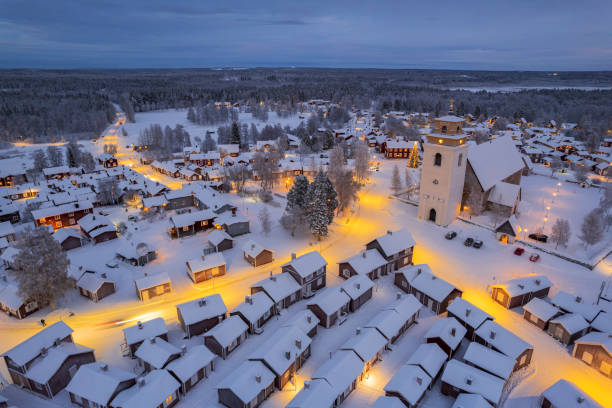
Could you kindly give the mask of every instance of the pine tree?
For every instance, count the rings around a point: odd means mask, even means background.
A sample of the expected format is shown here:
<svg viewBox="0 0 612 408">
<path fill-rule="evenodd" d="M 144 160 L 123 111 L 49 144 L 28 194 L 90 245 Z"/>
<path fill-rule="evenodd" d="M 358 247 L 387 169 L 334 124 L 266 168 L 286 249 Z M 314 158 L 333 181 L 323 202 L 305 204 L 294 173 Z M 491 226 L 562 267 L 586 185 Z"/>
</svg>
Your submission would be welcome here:
<svg viewBox="0 0 612 408">
<path fill-rule="evenodd" d="M 294 178 L 293 184 L 287 195 L 287 204 L 281 221 L 282 225 L 294 235 L 296 230 L 306 226 L 306 198 L 309 187 L 308 179 L 304 175 L 299 175 Z"/>
<path fill-rule="evenodd" d="M 392 176 L 391 181 L 391 188 L 394 193 L 394 194 L 398 194 L 401 191 L 402 187 L 402 182 L 400 177 L 399 168 L 397 164 L 395 164 L 393 168 Z"/>
<path fill-rule="evenodd" d="M 14 277 L 19 287 L 19 295 L 24 299 L 32 299 L 42 306 L 50 303 L 55 311 L 55 300 L 73 287 L 73 280 L 67 276 L 68 267 L 70 262 L 58 241 L 54 239 L 47 228 L 26 229 L 19 237 L 15 246 L 20 250 L 14 258 L 14 266 L 10 272 Z"/>
<path fill-rule="evenodd" d="M 323 237 L 327 236 L 328 232 L 329 209 L 326 204 L 326 194 L 322 185 L 313 183 L 310 185 L 314 187 L 311 196 L 312 201 L 310 201 L 310 205 L 308 213 L 309 224 L 311 233 L 319 240 Z"/>
<path fill-rule="evenodd" d="M 230 143 L 232 144 L 236 144 L 240 145 L 241 141 L 240 128 L 237 122 L 233 122 L 231 128 L 231 134 Z"/>
<path fill-rule="evenodd" d="M 191 122 L 196 122 L 196 115 L 194 110 L 193 107 L 191 107 L 188 109 L 187 116 L 187 120 Z"/>
<path fill-rule="evenodd" d="M 333 184 L 327 175 L 323 172 L 319 172 L 309 189 L 310 196 L 308 196 L 307 201 L 311 207 L 313 203 L 313 200 L 317 199 L 315 193 L 317 189 L 321 189 L 323 196 L 324 203 L 328 209 L 328 224 L 331 224 L 338 206 L 337 193 L 334 188 Z"/>
<path fill-rule="evenodd" d="M 408 160 L 408 167 L 413 168 L 417 168 L 418 166 L 419 156 L 418 143 L 414 141 L 414 144 L 410 151 L 409 157 Z"/>
</svg>

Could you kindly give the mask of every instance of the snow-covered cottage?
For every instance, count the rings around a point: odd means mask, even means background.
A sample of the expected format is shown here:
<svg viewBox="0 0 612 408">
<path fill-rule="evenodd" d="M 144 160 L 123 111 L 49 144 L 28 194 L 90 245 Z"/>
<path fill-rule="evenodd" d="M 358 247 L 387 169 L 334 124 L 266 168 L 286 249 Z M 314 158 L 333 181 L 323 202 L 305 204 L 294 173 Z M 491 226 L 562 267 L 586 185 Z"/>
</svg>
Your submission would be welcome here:
<svg viewBox="0 0 612 408">
<path fill-rule="evenodd" d="M 171 281 L 167 273 L 161 273 L 154 275 L 148 275 L 145 273 L 145 277 L 135 280 L 135 286 L 139 299 L 143 301 L 149 300 L 153 298 L 161 296 L 172 291 L 171 285 Z"/>
<path fill-rule="evenodd" d="M 171 216 L 169 220 L 169 225 L 168 232 L 171 238 L 179 238 L 196 234 L 197 232 L 207 230 L 214 227 L 214 219 L 218 216 L 213 210 L 202 210 Z"/>
<path fill-rule="evenodd" d="M 360 307 L 372 298 L 374 283 L 367 277 L 363 275 L 356 275 L 343 282 L 340 286 L 341 290 L 348 295 L 350 299 L 349 306 L 349 312 L 356 312 Z"/>
<path fill-rule="evenodd" d="M 212 278 L 225 275 L 226 271 L 226 262 L 222 253 L 218 252 L 205 255 L 199 258 L 186 261 L 186 267 L 187 275 L 191 278 L 194 283 L 198 283 L 206 281 Z"/>
<path fill-rule="evenodd" d="M 405 407 L 412 408 L 417 407 L 424 396 L 429 386 L 431 385 L 432 379 L 423 369 L 416 365 L 409 365 L 407 364 L 400 367 L 389 381 L 384 387 L 385 395 L 391 397 L 397 397 L 402 401 Z"/>
<path fill-rule="evenodd" d="M 598 332 L 591 332 L 575 341 L 572 355 L 598 371 L 607 377 L 612 378 L 612 337 L 610 334 Z"/>
<path fill-rule="evenodd" d="M 456 298 L 462 296 L 462 291 L 451 284 L 439 278 L 433 274 L 428 264 L 420 264 L 402 268 L 395 272 L 394 284 L 405 292 L 414 295 L 424 306 L 438 314 L 444 313 L 451 302 Z"/>
<path fill-rule="evenodd" d="M 589 324 L 581 315 L 574 313 L 567 313 L 550 320 L 549 325 L 547 330 L 548 334 L 566 346 L 572 344 L 577 339 L 586 334 L 589 329 Z"/>
<path fill-rule="evenodd" d="M 560 291 L 551 299 L 551 303 L 566 313 L 573 313 L 581 315 L 588 323 L 592 322 L 601 312 L 603 308 L 599 305 L 585 303 L 581 296 L 576 296 L 564 291 Z"/>
<path fill-rule="evenodd" d="M 301 299 L 301 287 L 297 282 L 290 274 L 285 272 L 286 273 L 272 274 L 268 277 L 258 282 L 251 286 L 251 296 L 259 292 L 263 292 L 268 295 L 275 305 L 275 312 L 279 313 L 281 309 L 287 308 Z"/>
<path fill-rule="evenodd" d="M 0 289 L 0 309 L 8 315 L 15 317 L 18 319 L 22 319 L 26 317 L 40 309 L 38 302 L 32 299 L 24 299 L 18 294 L 19 290 L 18 286 L 11 283 Z M 10 246 L 7 251 L 12 248 Z"/>
<path fill-rule="evenodd" d="M 436 344 L 451 358 L 458 349 L 467 331 L 465 327 L 456 319 L 452 317 L 448 317 L 444 318 L 438 318 L 430 329 L 425 335 L 425 339 L 427 343 L 432 343 Z"/>
<path fill-rule="evenodd" d="M 153 337 L 151 338 L 145 339 L 136 351 L 135 355 L 138 360 L 138 365 L 144 368 L 145 373 L 153 370 L 162 369 L 172 361 L 180 357 L 181 353 L 180 349 L 161 338 L 157 337 Z"/>
<path fill-rule="evenodd" d="M 444 395 L 448 395 L 456 397 L 461 393 L 466 393 L 479 394 L 494 406 L 495 408 L 500 401 L 504 386 L 504 381 L 497 377 L 465 363 L 453 359 L 447 363 L 441 378 L 441 390 Z"/>
<path fill-rule="evenodd" d="M 181 393 L 184 395 L 200 381 L 205 378 L 207 378 L 214 369 L 216 358 L 214 354 L 204 345 L 197 345 L 187 350 L 184 346 L 181 350 L 181 356 L 167 364 L 166 369 L 180 382 L 181 388 Z"/>
<path fill-rule="evenodd" d="M 310 309 L 305 309 L 295 314 L 288 325 L 293 325 L 299 328 L 310 337 L 313 338 L 317 333 L 317 329 L 319 322 L 319 320 Z"/>
<path fill-rule="evenodd" d="M 343 345 L 339 347 L 339 350 L 349 350 L 354 352 L 363 362 L 365 366 L 364 371 L 367 371 L 380 360 L 383 353 L 388 343 L 386 338 L 375 328 L 370 328 L 364 327 L 362 328 L 357 328 L 354 335 L 349 338 Z"/>
<path fill-rule="evenodd" d="M 496 302 L 509 309 L 524 305 L 533 298 L 543 298 L 548 296 L 549 291 L 552 286 L 552 282 L 544 275 L 530 275 L 510 280 L 502 284 L 493 285 L 491 295 Z"/>
<path fill-rule="evenodd" d="M 337 287 L 329 287 L 322 290 L 307 304 L 307 308 L 319 319 L 319 324 L 326 328 L 333 326 L 340 317 L 349 312 L 349 306 L 351 299 L 344 291 Z"/>
<path fill-rule="evenodd" d="M 418 366 L 426 372 L 432 380 L 433 384 L 440 373 L 443 366 L 448 358 L 448 354 L 443 351 L 436 343 L 423 343 L 415 350 L 409 359 L 406 364 Z"/>
<path fill-rule="evenodd" d="M 245 301 L 236 306 L 230 313 L 230 315 L 238 315 L 249 327 L 249 334 L 259 334 L 263 331 L 262 326 L 274 315 L 274 303 L 271 298 L 262 291 L 245 297 Z"/>
<path fill-rule="evenodd" d="M 115 397 L 111 403 L 111 408 L 160 408 L 158 407 L 170 408 L 178 403 L 180 384 L 167 370 L 154 370 L 137 379 L 137 384 L 121 392 Z"/>
<path fill-rule="evenodd" d="M 235 369 L 232 374 L 227 376 L 217 385 L 218 401 L 225 406 L 231 408 L 254 408 L 258 406 L 270 396 L 274 391 L 274 387 L 275 375 L 262 362 L 247 360 Z"/>
<path fill-rule="evenodd" d="M 99 274 L 94 272 L 87 271 L 77 280 L 76 286 L 80 294 L 88 298 L 94 302 L 97 302 L 110 295 L 116 292 L 116 284 L 107 277 L 106 273 Z"/>
<path fill-rule="evenodd" d="M 531 299 L 528 303 L 523 306 L 523 318 L 543 330 L 547 330 L 549 321 L 562 314 L 562 312 L 556 307 L 545 300 L 537 297 Z"/>
<path fill-rule="evenodd" d="M 227 318 L 211 329 L 207 331 L 204 337 L 204 343 L 212 352 L 224 359 L 247 339 L 248 325 L 238 316 L 234 315 Z"/>
<path fill-rule="evenodd" d="M 157 251 L 148 244 L 144 242 L 137 243 L 125 241 L 117 248 L 116 255 L 118 259 L 133 266 L 143 266 L 151 262 L 157 258 Z"/>
<path fill-rule="evenodd" d="M 82 246 L 82 237 L 76 229 L 72 228 L 60 228 L 52 235 L 55 240 L 59 243 L 63 250 L 67 251 L 68 250 L 77 248 Z"/>
<path fill-rule="evenodd" d="M 117 238 L 117 232 L 111 222 L 105 215 L 92 213 L 86 215 L 78 220 L 77 223 L 86 236 L 91 239 L 96 243 L 100 243 Z"/>
<path fill-rule="evenodd" d="M 406 229 L 402 229 L 397 231 L 388 230 L 386 234 L 375 239 L 366 244 L 366 249 L 376 249 L 384 257 L 387 262 L 386 266 L 382 271 L 382 276 L 400 269 L 408 265 L 412 264 L 412 258 L 415 242 L 410 232 Z"/>
<path fill-rule="evenodd" d="M 149 339 L 154 337 L 158 337 L 168 341 L 168 330 L 163 318 L 159 317 L 148 321 L 142 322 L 138 321 L 136 325 L 123 329 L 124 338 L 125 342 L 125 346 L 131 358 L 135 358 L 135 352 L 145 339 Z"/>
<path fill-rule="evenodd" d="M 207 332 L 225 319 L 227 314 L 227 308 L 219 294 L 214 294 L 209 296 L 183 303 L 176 306 L 178 319 L 182 327 L 188 338 Z"/>
<path fill-rule="evenodd" d="M 422 306 L 413 295 L 403 296 L 398 293 L 398 299 L 370 320 L 364 327 L 369 327 L 377 329 L 387 340 L 388 345 L 394 343 L 409 327 L 415 323 L 419 315 L 419 312 Z"/>
<path fill-rule="evenodd" d="M 555 383 L 542 392 L 540 399 L 540 406 L 543 408 L 573 408 L 577 407 L 584 408 L 604 408 L 584 391 L 576 386 L 576 385 L 564 379 L 560 379 Z"/>
<path fill-rule="evenodd" d="M 306 380 L 302 388 L 287 405 L 286 408 L 308 408 L 312 407 L 331 408 L 335 406 L 336 395 L 331 385 L 325 379 L 319 379 L 315 380 Z M 386 405 L 385 408 L 389 408 Z"/>
<path fill-rule="evenodd" d="M 128 371 L 107 364 L 103 362 L 95 362 L 87 364 L 81 365 L 72 378 L 66 389 L 69 394 L 70 402 L 84 408 L 94 407 L 105 408 L 109 408 L 114 397 L 122 391 L 135 385 L 136 381 L 136 375 Z"/>
<path fill-rule="evenodd" d="M 339 406 L 350 394 L 356 387 L 357 383 L 361 380 L 364 369 L 364 363 L 353 351 L 345 350 L 338 350 L 322 365 L 316 370 L 312 376 L 312 380 L 324 380 L 331 385 L 335 401 L 334 406 Z"/>
<path fill-rule="evenodd" d="M 513 358 L 515 361 L 514 371 L 518 370 L 530 364 L 534 347 L 494 321 L 487 320 L 475 331 L 475 339 L 477 342 L 504 354 L 509 357 Z"/>
<path fill-rule="evenodd" d="M 386 268 L 387 262 L 377 249 L 369 249 L 342 261 L 338 263 L 339 276 L 346 279 L 359 275 L 366 276 L 371 280 L 379 279 L 378 278 Z"/>
<path fill-rule="evenodd" d="M 265 248 L 259 244 L 249 239 L 242 248 L 243 250 L 243 255 L 245 260 L 254 267 L 260 266 L 264 264 L 271 263 L 273 260 L 273 251 Z"/>
<path fill-rule="evenodd" d="M 292 252 L 290 261 L 282 265 L 282 272 L 287 272 L 301 285 L 302 289 L 301 298 L 309 298 L 318 290 L 326 286 L 326 270 L 327 262 L 318 251 L 312 251 L 298 257 Z"/>
<path fill-rule="evenodd" d="M 493 316 L 490 315 L 462 298 L 455 298 L 447 308 L 447 316 L 455 318 L 467 329 L 466 336 L 468 339 L 473 340 L 475 330 L 483 324 L 487 320 L 493 320 Z"/>
<path fill-rule="evenodd" d="M 463 360 L 466 363 L 498 377 L 507 382 L 513 372 L 515 360 L 501 353 L 486 347 L 476 342 L 471 342 L 464 353 Z"/>
</svg>

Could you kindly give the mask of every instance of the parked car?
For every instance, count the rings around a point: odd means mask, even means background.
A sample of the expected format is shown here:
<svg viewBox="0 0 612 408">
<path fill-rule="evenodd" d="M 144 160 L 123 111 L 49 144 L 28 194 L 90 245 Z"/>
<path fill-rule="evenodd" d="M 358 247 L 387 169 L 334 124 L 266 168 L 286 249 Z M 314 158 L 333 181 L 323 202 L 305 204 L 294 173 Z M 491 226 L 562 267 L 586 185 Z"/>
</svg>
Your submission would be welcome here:
<svg viewBox="0 0 612 408">
<path fill-rule="evenodd" d="M 540 255 L 538 254 L 532 254 L 531 256 L 530 254 L 529 260 L 532 262 L 536 262 L 540 259 Z"/>
<path fill-rule="evenodd" d="M 470 237 L 469 237 L 464 241 L 464 245 L 467 247 L 471 247 L 473 245 L 474 241 L 474 239 Z"/>
<path fill-rule="evenodd" d="M 548 238 L 549 237 L 545 234 L 539 233 L 531 233 L 533 234 L 529 234 L 529 238 L 540 242 L 546 243 Z"/>
<path fill-rule="evenodd" d="M 514 254 L 518 256 L 520 256 L 524 253 L 524 249 L 522 247 L 518 247 L 514 250 Z"/>
<path fill-rule="evenodd" d="M 129 215 L 128 217 L 128 221 L 134 222 L 138 221 L 138 217 L 134 215 Z"/>
<path fill-rule="evenodd" d="M 473 244 L 473 247 L 477 249 L 481 248 L 483 244 L 483 241 L 481 240 L 475 240 Z"/>
<path fill-rule="evenodd" d="M 106 211 L 99 211 L 100 214 L 104 216 L 108 216 L 110 214 Z"/>
<path fill-rule="evenodd" d="M 458 234 L 454 231 L 451 231 L 444 235 L 447 240 L 451 240 L 454 239 L 457 235 Z"/>
</svg>

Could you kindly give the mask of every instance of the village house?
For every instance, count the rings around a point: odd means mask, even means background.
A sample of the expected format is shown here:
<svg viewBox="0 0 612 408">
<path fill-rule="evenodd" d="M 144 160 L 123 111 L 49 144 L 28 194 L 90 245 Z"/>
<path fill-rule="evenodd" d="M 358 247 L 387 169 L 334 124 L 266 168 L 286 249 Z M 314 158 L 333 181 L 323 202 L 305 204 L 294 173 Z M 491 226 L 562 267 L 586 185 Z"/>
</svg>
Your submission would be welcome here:
<svg viewBox="0 0 612 408">
<path fill-rule="evenodd" d="M 448 354 L 443 351 L 436 343 L 421 343 L 413 353 L 406 364 L 418 366 L 425 371 L 432 380 L 432 385 L 436 381 L 438 376 L 440 373 L 443 366 L 446 362 L 448 358 Z"/>
<path fill-rule="evenodd" d="M 247 360 L 235 369 L 232 374 L 225 377 L 217 387 L 218 397 L 218 402 L 229 408 L 255 408 L 262 404 L 274 391 L 274 387 L 275 375 L 262 362 Z"/>
<path fill-rule="evenodd" d="M 612 334 L 612 317 L 610 313 L 602 312 L 591 322 L 591 330 L 600 332 L 604 333 L 608 333 Z"/>
<path fill-rule="evenodd" d="M 515 361 L 514 371 L 518 370 L 530 364 L 533 352 L 533 346 L 523 340 L 494 321 L 486 320 L 475 333 L 475 341 L 504 354 L 509 357 L 513 358 Z"/>
<path fill-rule="evenodd" d="M 425 335 L 425 339 L 427 343 L 432 343 L 436 344 L 451 358 L 458 349 L 467 331 L 454 317 L 447 317 L 445 318 L 437 318 L 434 324 Z"/>
<path fill-rule="evenodd" d="M 211 210 L 201 210 L 178 215 L 170 216 L 168 232 L 172 238 L 179 238 L 196 234 L 197 232 L 207 230 L 214 227 L 214 219 L 218 216 Z"/>
<path fill-rule="evenodd" d="M 103 362 L 94 362 L 87 364 L 81 365 L 70 381 L 66 388 L 70 398 L 70 402 L 83 408 L 97 407 L 100 408 L 110 408 L 110 404 L 114 397 L 124 390 L 133 386 L 136 382 L 136 375 L 128 371 L 107 364 Z"/>
<path fill-rule="evenodd" d="M 166 369 L 180 382 L 180 392 L 184 395 L 188 392 L 198 383 L 203 379 L 208 377 L 214 368 L 216 357 L 205 345 L 196 345 L 187 350 L 184 346 L 181 350 L 181 356 L 167 364 Z"/>
<path fill-rule="evenodd" d="M 77 168 L 66 166 L 57 166 L 55 167 L 51 167 L 42 169 L 43 174 L 46 180 L 56 179 L 60 180 L 68 177 L 72 175 L 82 174 L 81 170 Z"/>
<path fill-rule="evenodd" d="M 381 146 L 380 152 L 384 154 L 387 159 L 396 158 L 408 158 L 412 145 L 413 144 L 408 141 L 397 139 L 390 139 L 384 141 Z"/>
<path fill-rule="evenodd" d="M 145 373 L 154 370 L 165 368 L 168 363 L 180 357 L 181 353 L 181 350 L 160 337 L 153 337 L 151 338 L 145 339 L 136 351 L 135 355 L 138 360 L 138 365 L 144 368 Z"/>
<path fill-rule="evenodd" d="M 81 201 L 62 205 L 42 208 L 32 211 L 32 217 L 34 218 L 36 226 L 48 225 L 52 226 L 55 231 L 64 226 L 71 226 L 76 224 L 80 219 L 93 211 L 93 206 L 91 202 L 87 201 Z"/>
<path fill-rule="evenodd" d="M 116 252 L 116 257 L 123 262 L 124 262 L 133 266 L 143 266 L 151 262 L 157 258 L 157 251 L 144 242 L 141 242 L 135 245 L 134 242 L 125 241 L 119 246 Z"/>
<path fill-rule="evenodd" d="M 516 215 L 511 215 L 507 220 L 503 222 L 495 228 L 496 239 L 502 243 L 511 244 L 515 242 L 522 230 L 515 216 Z"/>
<path fill-rule="evenodd" d="M 232 237 L 224 231 L 220 229 L 214 229 L 208 236 L 207 238 L 209 246 L 214 252 L 220 252 L 228 250 L 233 248 L 233 243 L 234 241 Z"/>
<path fill-rule="evenodd" d="M 357 275 L 348 279 L 340 285 L 340 289 L 349 296 L 350 300 L 349 305 L 349 312 L 356 312 L 360 307 L 372 298 L 374 283 L 364 275 Z"/>
<path fill-rule="evenodd" d="M 25 161 L 19 158 L 8 158 L 6 159 L 0 159 L 0 187 L 11 187 L 28 182 L 27 171 Z"/>
<path fill-rule="evenodd" d="M 581 315 L 589 324 L 602 312 L 602 307 L 599 305 L 585 303 L 582 297 L 573 295 L 564 291 L 560 291 L 551 299 L 551 303 L 565 313 L 573 313 Z"/>
<path fill-rule="evenodd" d="M 545 275 L 530 275 L 513 279 L 501 284 L 493 285 L 491 295 L 496 302 L 509 309 L 524 305 L 529 302 L 532 298 L 542 298 L 547 297 L 552 284 Z"/>
<path fill-rule="evenodd" d="M 293 398 L 285 408 L 306 408 L 310 407 L 333 408 L 335 405 L 336 396 L 330 384 L 325 379 L 319 379 L 315 380 L 306 380 L 302 388 Z"/>
<path fill-rule="evenodd" d="M 362 276 L 366 276 L 371 280 L 376 280 L 381 275 L 387 263 L 385 259 L 376 249 L 362 250 L 362 252 L 338 263 L 339 276 L 346 279 L 359 275 Z"/>
<path fill-rule="evenodd" d="M 409 266 L 395 272 L 394 284 L 405 292 L 414 295 L 424 306 L 438 314 L 444 313 L 451 302 L 457 297 L 461 297 L 462 291 L 455 287 L 451 284 L 435 276 L 427 264 L 421 264 L 419 265 Z"/>
<path fill-rule="evenodd" d="M 206 333 L 204 337 L 204 344 L 214 353 L 224 359 L 247 339 L 248 325 L 238 316 L 234 315 L 224 320 L 208 331 Z"/>
<path fill-rule="evenodd" d="M 136 325 L 123 329 L 124 338 L 125 342 L 125 346 L 131 358 L 135 358 L 135 352 L 144 340 L 156 337 L 162 338 L 163 340 L 168 341 L 168 330 L 163 318 L 160 317 L 144 322 L 138 321 Z"/>
<path fill-rule="evenodd" d="M 110 168 L 117 167 L 118 165 L 118 161 L 115 157 L 110 154 L 106 153 L 102 153 L 97 159 L 99 164 L 103 166 L 105 168 Z"/>
<path fill-rule="evenodd" d="M 217 149 L 222 159 L 226 156 L 237 157 L 239 154 L 239 144 L 219 144 L 217 145 Z"/>
<path fill-rule="evenodd" d="M 412 258 L 415 242 L 410 232 L 406 229 L 402 229 L 397 231 L 387 231 L 386 234 L 375 239 L 366 244 L 366 249 L 377 249 L 387 262 L 386 266 L 382 271 L 382 276 L 400 269 L 408 265 L 412 264 Z"/>
<path fill-rule="evenodd" d="M 225 275 L 226 271 L 226 262 L 222 253 L 210 253 L 212 254 L 205 255 L 199 258 L 186 261 L 186 268 L 187 274 L 194 283 L 200 283 L 216 277 Z"/>
<path fill-rule="evenodd" d="M 259 292 L 263 292 L 268 295 L 275 305 L 275 313 L 279 313 L 281 309 L 285 309 L 300 300 L 301 292 L 301 287 L 289 273 L 281 273 L 276 275 L 272 274 L 268 277 L 258 282 L 251 286 L 251 296 Z"/>
<path fill-rule="evenodd" d="M 0 238 L 6 238 L 7 242 L 11 242 L 15 241 L 15 230 L 13 226 L 10 222 L 6 221 L 2 222 L 0 222 Z"/>
<path fill-rule="evenodd" d="M 474 340 L 474 332 L 487 320 L 493 320 L 493 316 L 490 315 L 462 298 L 455 298 L 451 304 L 447 307 L 447 316 L 456 319 L 467 329 L 466 336 L 469 340 Z"/>
<path fill-rule="evenodd" d="M 216 228 L 221 228 L 228 234 L 232 237 L 235 237 L 241 235 L 246 234 L 250 232 L 250 226 L 249 219 L 240 213 L 235 209 L 230 211 L 218 212 L 219 215 L 216 218 L 214 222 Z"/>
<path fill-rule="evenodd" d="M 357 384 L 362 378 L 364 367 L 364 363 L 353 351 L 345 350 L 338 350 L 315 371 L 311 377 L 313 381 L 319 379 L 324 380 L 331 385 L 335 399 L 334 406 L 339 406 L 350 394 L 355 389 Z"/>
<path fill-rule="evenodd" d="M 243 247 L 243 256 L 246 261 L 254 267 L 260 266 L 269 263 L 273 262 L 273 251 L 267 249 L 251 240 L 248 240 Z"/>
<path fill-rule="evenodd" d="M 349 338 L 343 345 L 339 347 L 339 350 L 349 350 L 355 352 L 365 365 L 364 372 L 369 371 L 371 367 L 379 361 L 388 343 L 386 338 L 375 328 L 367 328 L 357 328 L 354 335 Z"/>
<path fill-rule="evenodd" d="M 225 319 L 227 314 L 227 309 L 220 295 L 215 294 L 209 296 L 187 302 L 176 306 L 178 318 L 182 328 L 188 338 L 207 332 Z"/>
<path fill-rule="evenodd" d="M 607 377 L 612 378 L 612 337 L 609 333 L 591 332 L 575 341 L 572 355 L 598 371 Z"/>
<path fill-rule="evenodd" d="M 299 328 L 311 338 L 315 337 L 317 333 L 317 329 L 319 322 L 319 320 L 310 309 L 306 309 L 296 313 L 293 317 L 291 321 L 288 325 L 295 326 Z"/>
<path fill-rule="evenodd" d="M 108 279 L 106 273 L 97 274 L 99 273 L 86 271 L 77 282 L 76 286 L 80 294 L 88 298 L 94 302 L 97 302 L 110 295 L 116 292 L 116 283 Z"/>
<path fill-rule="evenodd" d="M 262 326 L 274 315 L 274 302 L 262 291 L 245 297 L 245 301 L 236 306 L 230 313 L 230 315 L 237 315 L 249 326 L 248 330 L 250 334 L 259 334 L 263 332 Z"/>
<path fill-rule="evenodd" d="M 322 257 L 318 251 L 312 251 L 297 257 L 295 253 L 291 253 L 291 261 L 282 265 L 282 272 L 287 272 L 302 286 L 301 298 L 309 298 L 318 290 L 326 286 L 326 271 L 327 261 Z"/>
<path fill-rule="evenodd" d="M 513 372 L 515 362 L 512 358 L 484 346 L 476 342 L 470 342 L 464 354 L 463 361 L 466 363 L 498 377 L 507 382 Z"/>
<path fill-rule="evenodd" d="M 189 154 L 185 160 L 198 166 L 210 167 L 219 164 L 221 159 L 219 152 L 208 152 L 206 153 L 197 153 Z"/>
<path fill-rule="evenodd" d="M 77 248 L 82 246 L 82 237 L 76 229 L 72 228 L 61 228 L 53 233 L 53 238 L 59 243 L 63 250 L 68 251 L 68 250 Z"/>
<path fill-rule="evenodd" d="M 542 408 L 572 408 L 576 407 L 593 408 L 603 408 L 603 406 L 598 403 L 590 396 L 586 392 L 579 388 L 574 384 L 564 379 L 560 379 L 555 383 L 542 392 L 538 406 Z"/>
<path fill-rule="evenodd" d="M 455 400 L 455 401 L 451 408 L 464 408 L 468 407 L 473 408 L 491 408 L 491 404 L 486 400 L 479 394 L 464 393 L 460 393 Z"/>
<path fill-rule="evenodd" d="M 338 287 L 329 287 L 322 290 L 307 304 L 307 308 L 319 319 L 319 324 L 326 328 L 333 326 L 339 318 L 349 312 L 349 306 L 351 299 L 347 294 Z"/>
<path fill-rule="evenodd" d="M 172 291 L 171 284 L 171 280 L 166 272 L 153 275 L 147 275 L 146 272 L 144 277 L 134 281 L 137 294 L 141 301 L 146 301 L 163 295 Z"/>
<path fill-rule="evenodd" d="M 262 362 L 275 376 L 275 385 L 280 391 L 292 379 L 295 374 L 304 364 L 311 354 L 311 338 L 306 335 L 302 330 L 294 326 L 287 326 L 279 328 L 271 339 L 261 345 L 249 358 L 249 360 Z"/>
<path fill-rule="evenodd" d="M 16 205 L 12 203 L 7 203 L 9 204 L 0 205 L 0 222 L 6 222 L 15 223 L 19 222 L 21 218 L 20 215 L 19 209 Z"/>
<path fill-rule="evenodd" d="M 454 359 L 447 363 L 441 378 L 441 390 L 444 395 L 449 395 L 456 398 L 460 393 L 466 393 L 479 394 L 495 407 L 497 407 L 502 395 L 504 384 L 503 380 L 493 375 L 487 373 L 477 368 Z"/>
<path fill-rule="evenodd" d="M 0 289 L 0 309 L 8 315 L 15 317 L 18 319 L 22 319 L 39 310 L 41 306 L 33 299 L 24 299 L 18 294 L 19 290 L 17 285 L 11 283 Z M 2 255 L 6 254 L 13 247 L 9 247 Z"/>
<path fill-rule="evenodd" d="M 137 379 L 136 385 L 122 391 L 111 401 L 111 408 L 169 408 L 177 404 L 179 400 L 179 393 L 180 385 L 176 379 L 166 370 L 154 370 Z"/>
<path fill-rule="evenodd" d="M 581 315 L 572 313 L 562 315 L 550 320 L 549 325 L 547 330 L 548 334 L 566 346 L 572 344 L 577 339 L 586 334 L 589 329 L 589 323 L 587 323 Z"/>
<path fill-rule="evenodd" d="M 412 408 L 417 407 L 424 396 L 432 381 L 431 377 L 422 369 L 418 366 L 405 364 L 400 367 L 389 381 L 384 387 L 385 395 L 391 397 L 395 397 L 399 398 L 405 407 Z"/>
<path fill-rule="evenodd" d="M 416 319 L 418 318 L 420 309 L 422 306 L 414 296 L 410 295 L 406 296 L 402 296 L 398 292 L 398 298 L 389 306 L 384 310 L 379 313 L 367 324 L 363 327 L 369 328 L 369 327 L 377 329 L 386 339 L 388 345 L 393 344 L 411 326 L 416 323 Z"/>
<path fill-rule="evenodd" d="M 550 321 L 556 317 L 562 314 L 562 313 L 559 309 L 543 299 L 535 297 L 531 299 L 528 303 L 523 306 L 523 318 L 543 330 L 547 330 Z"/>
<path fill-rule="evenodd" d="M 117 233 L 111 221 L 106 217 L 101 214 L 91 213 L 84 216 L 77 221 L 79 226 L 85 235 L 96 243 L 100 243 L 117 238 Z"/>
</svg>

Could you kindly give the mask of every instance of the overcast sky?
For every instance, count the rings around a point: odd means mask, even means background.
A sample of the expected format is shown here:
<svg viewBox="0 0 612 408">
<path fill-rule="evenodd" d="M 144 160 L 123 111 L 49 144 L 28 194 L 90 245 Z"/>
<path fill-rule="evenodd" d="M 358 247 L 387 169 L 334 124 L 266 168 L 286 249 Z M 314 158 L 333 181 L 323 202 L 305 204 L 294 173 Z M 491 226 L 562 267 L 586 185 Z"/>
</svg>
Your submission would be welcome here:
<svg viewBox="0 0 612 408">
<path fill-rule="evenodd" d="M 366 67 L 516 70 L 612 70 L 612 0 L 469 0 L 465 1 L 427 0 L 354 0 L 260 1 L 197 0 L 0 0 L 0 68 L 28 67 L 47 68 L 137 68 L 253 66 Z"/>
</svg>

